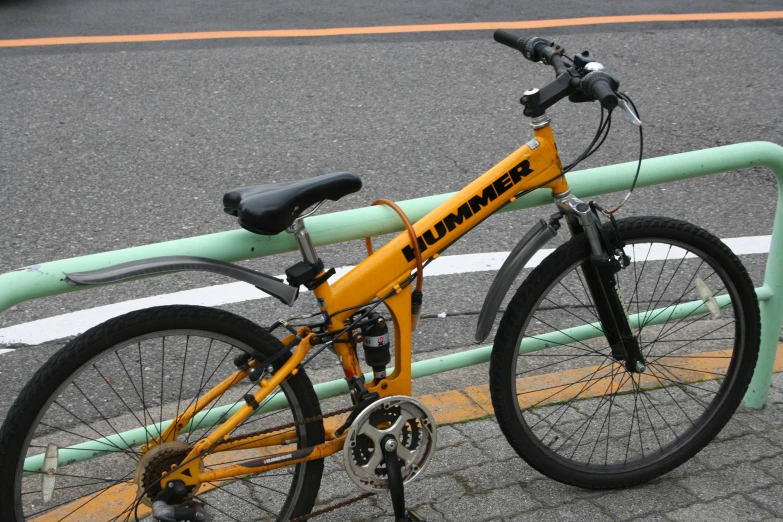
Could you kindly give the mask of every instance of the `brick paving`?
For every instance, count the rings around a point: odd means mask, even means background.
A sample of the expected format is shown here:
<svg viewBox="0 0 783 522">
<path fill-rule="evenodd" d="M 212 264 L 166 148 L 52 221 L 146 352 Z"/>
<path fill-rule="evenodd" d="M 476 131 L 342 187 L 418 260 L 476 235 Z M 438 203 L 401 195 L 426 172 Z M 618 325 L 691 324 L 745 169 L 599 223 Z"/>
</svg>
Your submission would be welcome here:
<svg viewBox="0 0 783 522">
<path fill-rule="evenodd" d="M 419 479 L 407 486 L 407 503 L 430 521 L 507 521 L 511 522 L 586 521 L 752 521 L 783 520 L 783 373 L 774 374 L 768 406 L 762 410 L 749 410 L 741 407 L 727 426 L 711 444 L 690 461 L 668 474 L 647 484 L 628 489 L 604 491 L 591 491 L 564 485 L 543 476 L 525 464 L 508 445 L 493 417 L 438 427 L 438 448 L 429 467 Z M 314 521 L 394 521 L 388 495 L 378 495 L 328 514 L 315 517 Z M 328 461 L 319 499 L 323 506 L 355 496 L 360 492 L 346 476 L 340 457 L 334 455 Z"/>
</svg>

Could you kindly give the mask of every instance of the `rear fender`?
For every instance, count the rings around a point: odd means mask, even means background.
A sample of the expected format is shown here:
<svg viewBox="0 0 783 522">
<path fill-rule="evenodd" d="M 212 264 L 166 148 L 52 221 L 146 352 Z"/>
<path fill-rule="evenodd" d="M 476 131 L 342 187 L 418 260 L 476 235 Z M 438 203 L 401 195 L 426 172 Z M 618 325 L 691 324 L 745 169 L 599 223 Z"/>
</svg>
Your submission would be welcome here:
<svg viewBox="0 0 783 522">
<path fill-rule="evenodd" d="M 205 271 L 225 276 L 254 285 L 259 289 L 275 297 L 288 306 L 292 306 L 298 296 L 299 287 L 293 287 L 274 277 L 234 264 L 207 258 L 191 256 L 166 256 L 128 262 L 92 271 L 66 274 L 65 280 L 70 286 L 93 285 L 101 285 L 158 274 L 185 271 Z"/>
</svg>

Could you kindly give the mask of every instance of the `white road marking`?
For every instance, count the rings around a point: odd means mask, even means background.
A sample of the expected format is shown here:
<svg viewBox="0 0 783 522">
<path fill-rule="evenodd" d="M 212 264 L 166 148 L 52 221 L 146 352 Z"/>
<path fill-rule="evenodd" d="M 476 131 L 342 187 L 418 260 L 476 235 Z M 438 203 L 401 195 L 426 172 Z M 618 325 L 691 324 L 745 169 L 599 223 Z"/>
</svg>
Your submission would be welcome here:
<svg viewBox="0 0 783 522">
<path fill-rule="evenodd" d="M 0 329 L 0 346 L 18 344 L 35 345 L 76 335 L 109 319 L 131 311 L 162 305 L 181 304 L 216 306 L 270 297 L 249 284 L 238 282 L 148 297 L 74 312 L 16 325 Z M 425 271 L 426 277 L 498 270 L 510 252 L 495 252 L 474 254 L 443 256 L 432 262 Z M 738 255 L 761 254 L 768 253 L 771 245 L 771 235 L 722 239 Z M 531 268 L 536 266 L 554 249 L 542 249 L 525 266 Z M 336 278 L 340 277 L 354 267 L 348 266 L 337 269 Z M 663 259 L 666 252 L 651 253 L 648 260 Z M 0 349 L 0 355 L 14 350 Z"/>
</svg>

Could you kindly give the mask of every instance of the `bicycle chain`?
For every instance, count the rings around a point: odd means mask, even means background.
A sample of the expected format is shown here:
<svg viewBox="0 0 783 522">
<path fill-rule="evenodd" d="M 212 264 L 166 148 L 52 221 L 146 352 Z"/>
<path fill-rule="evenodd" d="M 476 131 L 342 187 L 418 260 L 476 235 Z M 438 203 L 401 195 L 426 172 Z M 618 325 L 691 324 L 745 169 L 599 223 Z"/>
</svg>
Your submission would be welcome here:
<svg viewBox="0 0 783 522">
<path fill-rule="evenodd" d="M 242 440 L 280 431 L 306 424 L 319 421 L 324 419 L 353 411 L 354 406 L 349 407 L 319 415 L 304 419 L 300 421 L 293 421 L 289 423 L 244 435 L 238 438 L 232 440 L 232 442 L 242 441 Z"/>
<path fill-rule="evenodd" d="M 337 510 L 338 509 L 359 501 L 374 495 L 374 493 L 365 493 L 358 496 L 317 511 L 290 520 L 289 522 L 302 522 L 314 517 Z"/>
<path fill-rule="evenodd" d="M 300 421 L 294 421 L 290 423 L 245 435 L 239 439 L 234 439 L 240 441 L 244 439 L 280 431 L 302 425 L 323 420 L 329 417 L 351 412 L 356 407 L 352 406 L 320 415 L 311 417 Z M 290 520 L 289 522 L 303 522 L 311 518 L 327 513 L 331 512 L 374 495 L 374 493 L 366 493 L 338 503 L 323 509 Z"/>
</svg>

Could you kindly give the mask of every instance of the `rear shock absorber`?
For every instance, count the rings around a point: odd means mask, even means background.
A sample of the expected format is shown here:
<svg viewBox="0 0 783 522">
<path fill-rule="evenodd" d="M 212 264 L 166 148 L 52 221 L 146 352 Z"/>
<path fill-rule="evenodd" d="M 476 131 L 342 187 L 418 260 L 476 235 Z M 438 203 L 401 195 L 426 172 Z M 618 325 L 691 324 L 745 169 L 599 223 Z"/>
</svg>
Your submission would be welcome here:
<svg viewBox="0 0 783 522">
<path fill-rule="evenodd" d="M 360 328 L 363 340 L 362 343 L 364 351 L 365 361 L 373 370 L 374 380 L 375 384 L 386 377 L 386 369 L 391 359 L 389 334 L 388 325 L 381 315 L 374 311 L 368 313 L 366 317 L 362 322 Z"/>
</svg>

